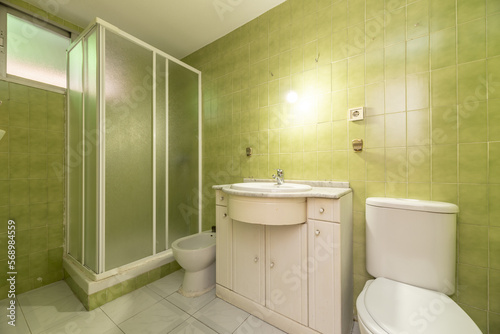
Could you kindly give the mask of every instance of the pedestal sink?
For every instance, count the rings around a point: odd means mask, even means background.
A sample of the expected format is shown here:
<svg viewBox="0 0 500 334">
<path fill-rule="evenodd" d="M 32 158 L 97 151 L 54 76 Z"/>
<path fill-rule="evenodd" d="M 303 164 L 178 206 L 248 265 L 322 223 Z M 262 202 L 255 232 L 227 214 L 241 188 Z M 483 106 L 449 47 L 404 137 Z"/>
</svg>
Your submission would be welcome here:
<svg viewBox="0 0 500 334">
<path fill-rule="evenodd" d="M 302 184 L 286 183 L 279 185 L 275 183 L 267 182 L 249 182 L 245 183 L 237 183 L 231 185 L 231 189 L 243 191 L 255 192 L 276 193 L 289 193 L 310 191 L 312 188 L 311 186 Z"/>
</svg>

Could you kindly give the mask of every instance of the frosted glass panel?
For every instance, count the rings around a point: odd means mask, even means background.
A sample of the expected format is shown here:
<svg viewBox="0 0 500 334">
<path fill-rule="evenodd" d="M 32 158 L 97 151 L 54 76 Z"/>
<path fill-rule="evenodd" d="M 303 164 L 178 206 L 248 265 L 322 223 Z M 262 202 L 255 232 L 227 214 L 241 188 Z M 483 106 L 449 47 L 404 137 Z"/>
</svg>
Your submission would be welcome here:
<svg viewBox="0 0 500 334">
<path fill-rule="evenodd" d="M 13 75 L 57 86 L 66 88 L 66 50 L 70 44 L 70 39 L 54 32 L 41 27 L 10 14 L 7 14 L 7 74 Z"/>
<path fill-rule="evenodd" d="M 83 170 L 82 157 L 83 147 L 82 143 L 83 135 L 83 117 L 82 94 L 83 90 L 82 83 L 82 78 L 83 56 L 82 43 L 80 42 L 69 52 L 68 67 L 70 72 L 70 76 L 68 91 L 69 96 L 68 113 L 68 175 L 69 199 L 68 204 L 69 248 L 68 252 L 78 261 L 82 261 L 82 176 Z"/>
<path fill-rule="evenodd" d="M 84 102 L 85 142 L 85 174 L 85 200 L 84 198 L 85 222 L 84 226 L 85 234 L 85 248 L 84 265 L 96 272 L 98 271 L 97 252 L 98 239 L 97 216 L 97 167 L 97 142 L 98 138 L 97 109 L 97 35 L 95 30 L 84 41 L 85 67 Z"/>
<path fill-rule="evenodd" d="M 168 144 L 168 205 L 169 209 L 168 222 L 169 249 L 172 242 L 181 237 L 198 232 L 198 218 L 199 214 L 198 199 L 198 113 L 198 75 L 170 60 L 168 66 Z"/>
<path fill-rule="evenodd" d="M 105 270 L 109 270 L 153 254 L 153 221 L 152 146 L 152 67 L 153 52 L 146 49 L 107 30 L 105 30 L 105 102 L 106 106 L 105 117 L 105 240 Z"/>
<path fill-rule="evenodd" d="M 166 250 L 166 175 L 166 87 L 166 59 L 158 54 L 156 57 L 156 253 Z"/>
</svg>

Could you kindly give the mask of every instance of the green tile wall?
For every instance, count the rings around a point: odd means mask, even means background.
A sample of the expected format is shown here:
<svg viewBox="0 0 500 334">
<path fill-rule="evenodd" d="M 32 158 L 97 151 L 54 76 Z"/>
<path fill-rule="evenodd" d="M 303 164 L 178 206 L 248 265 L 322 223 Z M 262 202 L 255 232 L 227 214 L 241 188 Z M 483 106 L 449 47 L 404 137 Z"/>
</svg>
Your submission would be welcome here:
<svg viewBox="0 0 500 334">
<path fill-rule="evenodd" d="M 16 284 L 17 294 L 60 280 L 64 277 L 62 266 L 64 235 L 64 185 L 65 95 L 7 82 L 0 80 L 0 100 L 4 103 L 0 104 L 0 129 L 8 131 L 0 143 L 0 245 L 6 245 L 7 219 L 16 220 L 17 264 L 18 274 Z M 82 28 L 57 17 L 59 5 L 39 3 L 42 9 L 21 0 L 6 1 L 39 18 L 46 19 L 80 33 Z M 7 287 L 5 277 L 7 263 L 6 252 L 2 251 L 0 255 L 0 300 L 7 297 Z"/>
<path fill-rule="evenodd" d="M 65 95 L 16 84 L 0 81 L 0 128 L 7 132 L 0 142 L 0 244 L 5 247 L 0 253 L 0 300 L 7 297 L 6 273 L 7 269 L 7 222 L 10 218 L 16 222 L 16 234 L 17 294 L 63 279 L 62 265 L 64 230 L 63 226 L 64 198 L 64 135 Z"/>
<path fill-rule="evenodd" d="M 364 205 L 367 196 L 404 197 L 452 202 L 458 204 L 461 210 L 457 235 L 458 258 L 457 273 L 458 292 L 453 296 L 486 334 L 500 331 L 500 187 L 500 6 L 498 0 L 290 0 L 183 59 L 203 71 L 203 127 L 204 229 L 215 222 L 213 184 L 239 182 L 245 177 L 270 178 L 276 168 L 283 168 L 287 179 L 348 180 L 354 190 L 354 262 L 355 296 L 359 293 L 369 276 L 365 269 Z M 359 122 L 347 122 L 347 108 L 365 105 L 367 118 Z M 285 97 L 291 88 L 308 104 L 287 104 Z M 355 138 L 363 138 L 366 147 L 362 153 L 353 153 L 349 143 Z M 253 149 L 253 157 L 247 157 L 244 150 L 250 145 Z"/>
</svg>

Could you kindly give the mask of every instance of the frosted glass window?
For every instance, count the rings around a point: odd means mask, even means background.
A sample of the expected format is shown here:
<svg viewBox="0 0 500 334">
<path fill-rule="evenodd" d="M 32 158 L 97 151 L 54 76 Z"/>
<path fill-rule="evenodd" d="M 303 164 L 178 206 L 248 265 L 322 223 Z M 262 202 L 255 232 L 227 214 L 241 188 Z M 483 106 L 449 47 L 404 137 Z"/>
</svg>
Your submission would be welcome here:
<svg viewBox="0 0 500 334">
<path fill-rule="evenodd" d="M 39 26 L 10 14 L 7 14 L 7 74 L 16 76 L 60 87 L 66 88 L 66 50 L 70 44 L 70 38 Z"/>
</svg>

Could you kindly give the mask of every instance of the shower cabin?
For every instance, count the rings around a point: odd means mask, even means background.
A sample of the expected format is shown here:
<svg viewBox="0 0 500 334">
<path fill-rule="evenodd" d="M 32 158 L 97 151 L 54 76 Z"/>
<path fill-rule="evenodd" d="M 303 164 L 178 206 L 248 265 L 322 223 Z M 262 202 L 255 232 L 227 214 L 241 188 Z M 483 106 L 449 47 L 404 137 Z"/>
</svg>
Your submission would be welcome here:
<svg viewBox="0 0 500 334">
<path fill-rule="evenodd" d="M 68 50 L 67 135 L 66 260 L 81 266 L 81 270 L 94 281 L 143 265 L 157 259 L 158 266 L 172 260 L 170 244 L 181 237 L 201 231 L 201 72 L 97 18 L 95 23 L 85 30 Z"/>
</svg>

